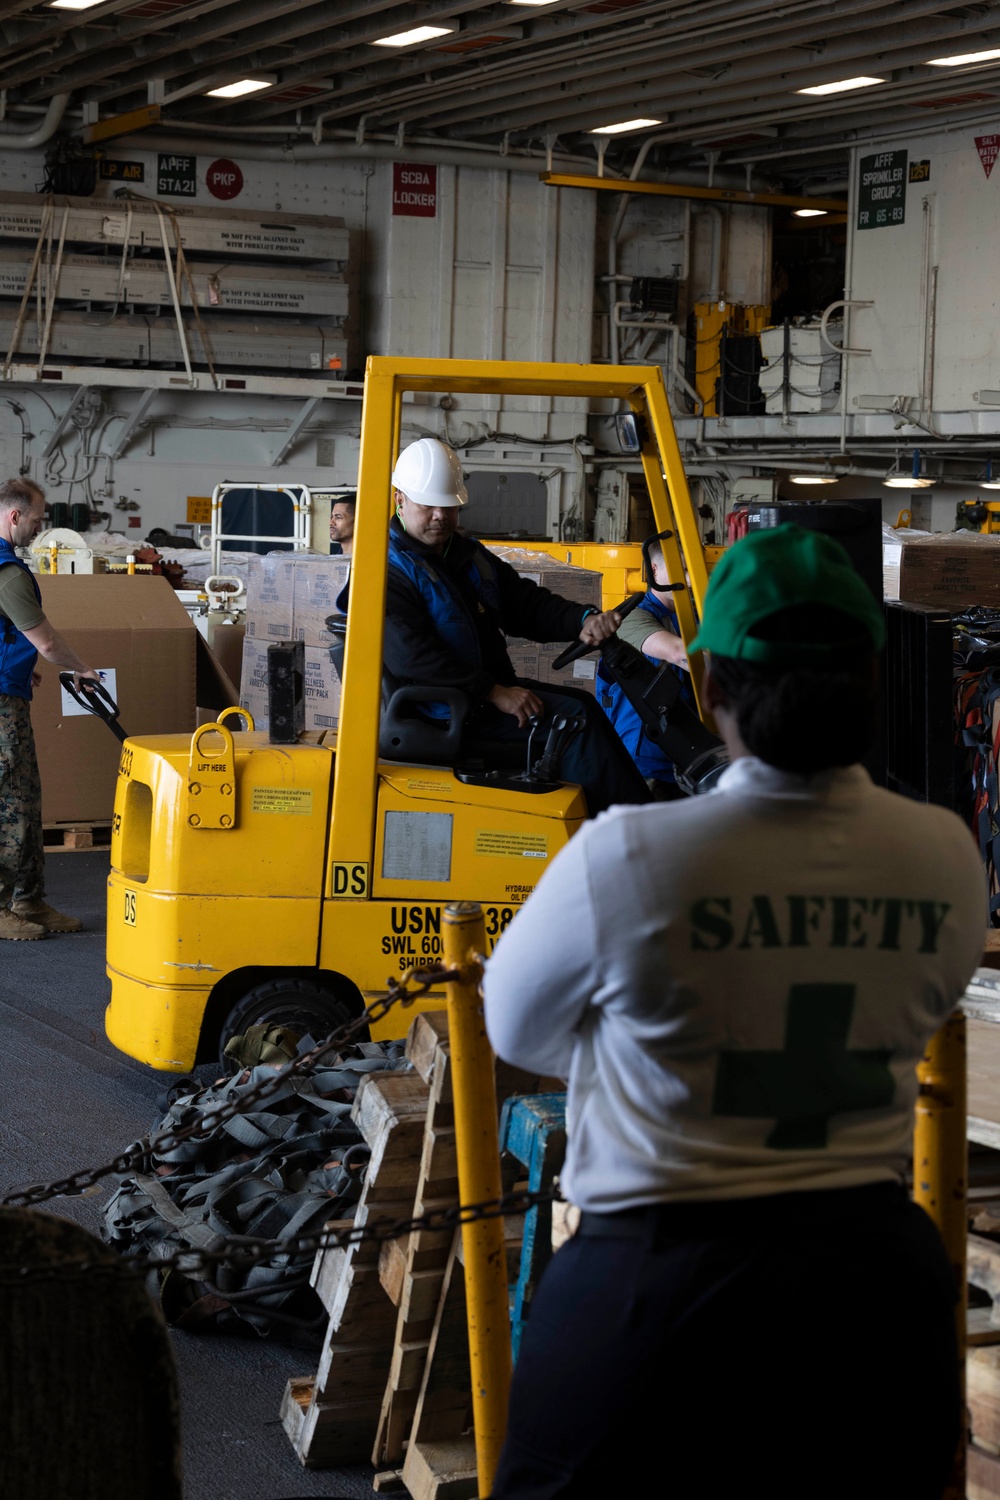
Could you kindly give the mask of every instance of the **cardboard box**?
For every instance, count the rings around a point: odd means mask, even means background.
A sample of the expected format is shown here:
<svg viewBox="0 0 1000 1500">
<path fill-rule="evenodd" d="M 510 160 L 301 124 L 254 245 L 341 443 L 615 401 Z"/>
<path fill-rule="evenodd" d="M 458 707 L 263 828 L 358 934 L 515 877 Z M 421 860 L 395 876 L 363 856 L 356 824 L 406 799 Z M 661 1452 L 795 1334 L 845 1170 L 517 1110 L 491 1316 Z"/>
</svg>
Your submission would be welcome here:
<svg viewBox="0 0 1000 1500">
<path fill-rule="evenodd" d="M 89 666 L 114 670 L 122 725 L 131 736 L 194 731 L 199 636 L 196 627 L 165 578 L 152 575 L 58 575 L 42 580 L 42 605 L 50 622 Z M 34 693 L 32 717 L 43 787 L 43 822 L 50 823 L 108 821 L 112 816 L 120 746 L 106 725 L 90 714 L 68 714 L 63 709 L 58 667 L 39 659 L 42 684 Z"/>
<path fill-rule="evenodd" d="M 1000 537 L 970 532 L 957 532 L 918 536 L 902 542 L 899 560 L 899 600 L 924 604 L 957 611 L 973 605 L 1000 608 Z"/>
<path fill-rule="evenodd" d="M 276 566 L 283 554 L 274 554 L 252 559 L 247 574 L 247 601 L 245 631 L 246 639 L 287 640 L 292 639 L 292 598 L 290 581 Z"/>
<path fill-rule="evenodd" d="M 268 715 L 267 684 L 267 641 L 247 636 L 244 641 L 239 704 L 253 715 L 255 726 L 262 729 L 267 727 Z"/>
<path fill-rule="evenodd" d="M 304 682 L 305 726 L 306 730 L 320 730 L 336 728 L 339 717 L 341 686 L 339 677 L 330 660 L 328 648 L 314 648 L 306 646 L 305 651 L 305 678 Z M 267 682 L 267 641 L 247 640 L 244 645 L 243 670 L 239 701 L 253 716 L 256 728 L 266 730 L 269 724 Z"/>
<path fill-rule="evenodd" d="M 341 613 L 337 606 L 337 600 L 349 577 L 351 559 L 340 556 L 322 558 L 303 557 L 292 565 L 292 639 L 302 640 L 307 648 L 330 647 L 335 637 L 326 629 L 326 620 L 330 615 Z"/>
<path fill-rule="evenodd" d="M 327 616 L 338 612 L 336 601 L 349 576 L 350 560 L 344 557 L 301 552 L 268 554 L 254 560 L 248 575 L 247 589 L 246 634 L 248 639 L 283 640 L 301 639 L 307 647 L 329 646 L 333 639 L 325 624 Z"/>
<path fill-rule="evenodd" d="M 339 675 L 331 663 L 328 649 L 324 647 L 315 648 L 307 645 L 305 649 L 305 726 L 307 730 L 318 730 L 336 728 L 339 719 L 341 687 Z"/>
<path fill-rule="evenodd" d="M 582 568 L 527 548 L 494 545 L 490 548 L 522 576 L 564 598 L 599 611 L 602 607 L 603 575 L 598 571 Z M 541 643 L 511 637 L 506 640 L 515 675 L 559 687 L 567 686 L 594 692 L 598 656 L 589 657 L 558 671 L 553 670 L 552 664 L 569 642 Z"/>
<path fill-rule="evenodd" d="M 326 617 L 338 612 L 336 600 L 349 578 L 350 560 L 344 557 L 310 553 L 275 553 L 256 559 L 248 576 L 246 626 L 239 702 L 253 714 L 257 728 L 268 728 L 266 646 L 271 641 L 303 640 L 306 649 L 305 704 L 307 729 L 335 729 L 339 717 L 340 679 L 331 663 L 328 649 L 335 639 L 326 628 Z"/>
</svg>

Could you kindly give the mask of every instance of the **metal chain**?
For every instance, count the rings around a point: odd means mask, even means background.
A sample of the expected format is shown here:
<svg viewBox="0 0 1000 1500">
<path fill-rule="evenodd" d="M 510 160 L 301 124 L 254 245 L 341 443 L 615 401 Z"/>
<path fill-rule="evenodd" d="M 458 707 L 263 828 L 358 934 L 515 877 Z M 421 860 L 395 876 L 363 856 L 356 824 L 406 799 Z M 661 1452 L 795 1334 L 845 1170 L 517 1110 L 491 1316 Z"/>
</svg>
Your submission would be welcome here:
<svg viewBox="0 0 1000 1500">
<path fill-rule="evenodd" d="M 34 1282 L 61 1279 L 85 1279 L 96 1274 L 116 1274 L 121 1263 L 139 1272 L 176 1270 L 190 1277 L 219 1263 L 257 1265 L 278 1257 L 284 1258 L 371 1243 L 382 1243 L 420 1231 L 440 1232 L 507 1215 L 517 1215 L 561 1198 L 557 1185 L 543 1191 L 517 1190 L 495 1199 L 469 1205 L 456 1205 L 404 1219 L 377 1219 L 370 1223 L 341 1230 L 320 1232 L 285 1240 L 254 1238 L 229 1238 L 224 1247 L 211 1251 L 201 1249 L 179 1250 L 166 1257 L 145 1255 L 124 1257 L 121 1261 L 103 1265 L 79 1259 L 39 1266 L 13 1268 L 0 1266 L 0 1287 L 24 1286 Z M 269 1289 L 264 1285 L 258 1294 L 266 1296 Z"/>
<path fill-rule="evenodd" d="M 375 1000 L 354 1020 L 334 1029 L 324 1041 L 242 1094 L 239 1098 L 208 1113 L 190 1126 L 156 1133 L 104 1165 L 78 1171 L 63 1179 L 27 1186 L 10 1191 L 0 1201 L 0 1207 L 31 1208 L 59 1197 L 80 1196 L 91 1192 L 104 1177 L 126 1174 L 145 1163 L 152 1152 L 163 1153 L 186 1141 L 208 1137 L 228 1121 L 279 1090 L 290 1077 L 306 1072 L 330 1052 L 350 1044 L 373 1023 L 381 1019 L 397 1004 L 406 1009 L 435 987 L 460 978 L 459 972 L 436 965 L 409 969 L 397 979 L 389 978 L 387 992 Z"/>
</svg>

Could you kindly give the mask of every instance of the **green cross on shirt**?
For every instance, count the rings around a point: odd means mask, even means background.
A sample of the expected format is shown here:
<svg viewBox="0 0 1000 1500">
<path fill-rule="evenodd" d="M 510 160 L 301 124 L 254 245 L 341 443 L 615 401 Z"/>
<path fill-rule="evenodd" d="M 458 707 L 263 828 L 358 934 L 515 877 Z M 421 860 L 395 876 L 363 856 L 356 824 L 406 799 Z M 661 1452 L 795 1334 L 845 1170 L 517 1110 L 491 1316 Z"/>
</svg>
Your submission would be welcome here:
<svg viewBox="0 0 1000 1500">
<path fill-rule="evenodd" d="M 890 1106 L 895 1095 L 895 1081 L 888 1067 L 893 1052 L 882 1049 L 848 1051 L 846 1045 L 855 1002 L 855 985 L 818 983 L 792 985 L 788 997 L 784 1051 L 728 1051 L 719 1054 L 712 1113 L 725 1116 L 776 1118 L 765 1144 L 772 1149 L 815 1149 L 826 1147 L 829 1117 L 843 1112 Z"/>
</svg>

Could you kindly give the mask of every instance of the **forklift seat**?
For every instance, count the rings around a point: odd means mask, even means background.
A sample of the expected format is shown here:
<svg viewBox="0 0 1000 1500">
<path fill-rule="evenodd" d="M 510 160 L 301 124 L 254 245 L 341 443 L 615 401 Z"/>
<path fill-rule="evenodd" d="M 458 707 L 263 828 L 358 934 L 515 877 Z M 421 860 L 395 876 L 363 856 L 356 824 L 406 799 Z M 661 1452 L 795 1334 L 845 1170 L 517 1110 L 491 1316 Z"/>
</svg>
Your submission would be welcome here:
<svg viewBox="0 0 1000 1500">
<path fill-rule="evenodd" d="M 398 688 L 389 696 L 382 713 L 379 737 L 379 754 L 382 759 L 436 765 L 454 765 L 459 758 L 462 736 L 471 704 L 467 694 L 453 688 L 410 685 Z M 448 719 L 435 720 L 420 712 L 421 706 L 442 702 L 448 709 Z"/>
</svg>

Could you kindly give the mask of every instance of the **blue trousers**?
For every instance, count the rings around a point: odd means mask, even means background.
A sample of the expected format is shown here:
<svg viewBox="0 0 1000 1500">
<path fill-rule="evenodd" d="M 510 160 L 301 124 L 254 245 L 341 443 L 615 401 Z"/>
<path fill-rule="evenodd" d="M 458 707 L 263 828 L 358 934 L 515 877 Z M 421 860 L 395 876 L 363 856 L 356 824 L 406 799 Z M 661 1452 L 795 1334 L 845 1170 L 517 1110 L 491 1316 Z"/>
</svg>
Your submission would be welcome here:
<svg viewBox="0 0 1000 1500">
<path fill-rule="evenodd" d="M 556 714 L 585 715 L 585 728 L 570 743 L 558 766 L 559 779 L 582 785 L 591 817 L 617 803 L 645 803 L 651 800 L 649 789 L 614 729 L 592 694 L 572 688 L 555 689 L 544 683 L 519 678 L 519 685 L 531 689 L 544 703 L 544 716 L 533 741 L 532 756 L 536 760 L 544 750 L 550 722 Z M 530 729 L 519 727 L 515 718 L 484 702 L 472 712 L 462 747 L 467 754 L 484 758 L 489 764 L 519 769 L 524 767 Z"/>
<path fill-rule="evenodd" d="M 710 1204 L 666 1205 L 625 1215 L 584 1216 L 583 1230 L 555 1254 L 536 1291 L 513 1381 L 508 1431 L 493 1488 L 493 1500 L 587 1500 L 654 1494 L 666 1500 L 726 1500 L 750 1494 L 788 1500 L 940 1500 L 961 1430 L 953 1277 L 935 1226 L 901 1189 L 889 1184 Z M 596 1218 L 600 1236 L 587 1234 Z"/>
</svg>

